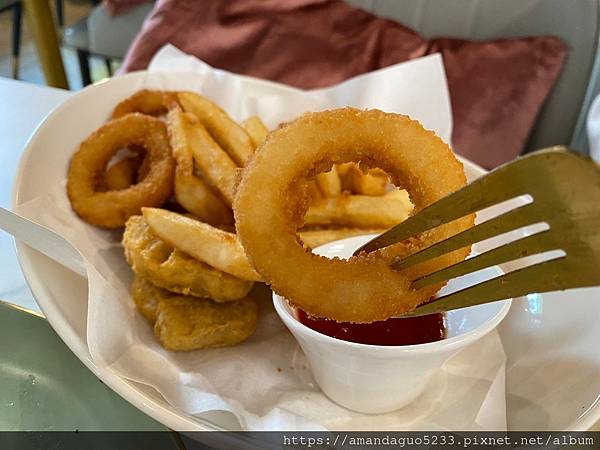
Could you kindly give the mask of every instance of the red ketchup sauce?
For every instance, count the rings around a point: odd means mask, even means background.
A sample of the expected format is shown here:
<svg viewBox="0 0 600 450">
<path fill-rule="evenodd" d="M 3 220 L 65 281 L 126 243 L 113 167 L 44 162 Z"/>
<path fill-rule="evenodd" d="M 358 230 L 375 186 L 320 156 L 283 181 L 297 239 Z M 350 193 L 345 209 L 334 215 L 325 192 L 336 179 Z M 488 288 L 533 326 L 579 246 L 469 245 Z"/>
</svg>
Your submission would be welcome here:
<svg viewBox="0 0 600 450">
<path fill-rule="evenodd" d="M 331 337 L 351 342 L 370 345 L 393 346 L 422 344 L 441 340 L 446 337 L 446 332 L 443 314 L 435 314 L 424 316 L 404 318 L 392 318 L 382 321 L 363 324 L 339 322 L 327 319 L 315 318 L 298 309 L 296 313 L 299 321 L 311 329 Z"/>
</svg>

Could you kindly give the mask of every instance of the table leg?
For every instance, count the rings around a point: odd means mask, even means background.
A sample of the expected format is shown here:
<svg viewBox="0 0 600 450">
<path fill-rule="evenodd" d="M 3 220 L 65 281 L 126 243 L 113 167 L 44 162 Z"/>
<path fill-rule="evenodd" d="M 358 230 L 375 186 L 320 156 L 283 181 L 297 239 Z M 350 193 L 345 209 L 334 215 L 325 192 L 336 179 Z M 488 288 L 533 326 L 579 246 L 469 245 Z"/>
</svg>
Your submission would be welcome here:
<svg viewBox="0 0 600 450">
<path fill-rule="evenodd" d="M 56 30 L 48 0 L 24 0 L 25 10 L 31 28 L 33 32 L 38 56 L 48 85 L 54 87 L 68 89 L 68 85 L 60 51 Z"/>
</svg>

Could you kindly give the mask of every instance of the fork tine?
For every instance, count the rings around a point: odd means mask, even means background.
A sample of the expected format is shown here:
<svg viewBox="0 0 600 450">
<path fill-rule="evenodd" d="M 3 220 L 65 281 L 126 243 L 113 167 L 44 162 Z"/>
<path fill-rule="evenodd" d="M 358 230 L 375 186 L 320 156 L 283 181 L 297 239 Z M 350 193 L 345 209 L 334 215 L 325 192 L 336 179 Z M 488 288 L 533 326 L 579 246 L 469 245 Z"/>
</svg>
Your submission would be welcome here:
<svg viewBox="0 0 600 450">
<path fill-rule="evenodd" d="M 537 168 L 539 174 L 556 173 L 556 167 L 565 166 L 564 162 L 581 164 L 581 157 L 570 153 L 566 147 L 557 146 L 535 152 L 503 165 L 459 190 L 419 211 L 408 219 L 368 242 L 354 252 L 355 256 L 362 252 L 370 252 L 390 245 L 483 209 L 524 194 L 531 194 L 528 190 L 532 188 L 529 177 L 533 168 Z"/>
<path fill-rule="evenodd" d="M 568 276 L 567 272 L 570 268 L 570 264 L 565 256 L 526 267 L 443 296 L 429 303 L 421 305 L 407 315 L 414 316 L 431 314 L 501 300 L 518 297 L 534 293 L 540 293 L 578 287 L 586 287 L 595 285 L 596 281 L 585 278 L 575 281 Z"/>
<path fill-rule="evenodd" d="M 355 251 L 354 255 L 364 252 L 370 252 L 406 239 L 428 230 L 460 218 L 514 197 L 524 194 L 518 185 L 504 185 L 502 179 L 495 176 L 495 172 L 484 177 L 476 180 L 470 184 L 430 205 L 389 230 L 368 242 Z"/>
<path fill-rule="evenodd" d="M 504 233 L 532 224 L 531 210 L 535 207 L 535 203 L 531 203 L 514 209 L 506 213 L 489 220 L 432 245 L 401 260 L 392 263 L 391 267 L 398 270 L 403 269 L 430 259 Z"/>
<path fill-rule="evenodd" d="M 445 268 L 417 279 L 411 285 L 417 289 L 430 285 L 445 281 L 473 272 L 489 267 L 518 259 L 556 249 L 561 246 L 556 241 L 553 234 L 548 229 L 530 236 L 511 242 Z"/>
</svg>

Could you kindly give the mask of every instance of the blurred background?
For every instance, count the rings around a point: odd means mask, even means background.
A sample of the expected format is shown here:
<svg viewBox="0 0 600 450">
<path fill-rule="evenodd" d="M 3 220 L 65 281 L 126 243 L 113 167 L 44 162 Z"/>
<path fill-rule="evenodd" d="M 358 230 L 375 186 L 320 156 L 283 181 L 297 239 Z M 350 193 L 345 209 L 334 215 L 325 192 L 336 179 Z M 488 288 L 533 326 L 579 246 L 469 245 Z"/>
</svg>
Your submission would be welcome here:
<svg viewBox="0 0 600 450">
<path fill-rule="evenodd" d="M 29 22 L 25 16 L 22 1 L 0 0 L 0 77 L 14 78 L 36 84 L 45 85 L 46 82 L 35 47 L 33 34 Z M 78 24 L 81 29 L 94 7 L 100 2 L 88 0 L 50 0 L 49 5 L 59 33 L 63 31 L 65 27 L 75 30 Z M 61 43 L 61 53 L 70 89 L 77 90 L 83 87 L 83 83 L 76 48 L 68 45 L 63 39 Z M 91 76 L 96 80 L 109 76 L 104 58 L 90 57 L 90 65 Z M 118 67 L 119 62 L 115 59 L 114 68 Z"/>
<path fill-rule="evenodd" d="M 169 43 L 219 68 L 307 88 L 323 87 L 365 72 L 432 53 L 443 53 L 454 117 L 453 146 L 457 152 L 490 169 L 525 152 L 557 144 L 568 145 L 584 153 L 591 153 L 585 126 L 590 106 L 600 90 L 598 56 L 599 0 L 386 0 L 198 0 L 0 0 L 0 76 L 43 85 L 76 90 L 120 71 L 143 70 L 161 47 Z M 311 78 L 311 71 L 320 75 Z"/>
</svg>

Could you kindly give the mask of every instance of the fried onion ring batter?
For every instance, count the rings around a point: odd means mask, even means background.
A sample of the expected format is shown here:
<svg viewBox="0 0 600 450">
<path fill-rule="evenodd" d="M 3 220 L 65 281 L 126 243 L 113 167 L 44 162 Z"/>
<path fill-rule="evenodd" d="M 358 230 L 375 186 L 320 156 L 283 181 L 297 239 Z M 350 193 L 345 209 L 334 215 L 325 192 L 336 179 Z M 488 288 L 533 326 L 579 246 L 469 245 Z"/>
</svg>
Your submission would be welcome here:
<svg viewBox="0 0 600 450">
<path fill-rule="evenodd" d="M 158 119 L 136 113 L 133 113 L 107 123 L 93 133 L 83 141 L 71 160 L 68 172 L 67 193 L 74 211 L 84 220 L 94 225 L 109 228 L 122 227 L 129 217 L 140 213 L 143 206 L 160 206 L 172 196 L 175 164 L 168 141 L 166 126 Z M 150 167 L 148 173 L 140 182 L 122 190 L 101 191 L 100 187 L 106 166 L 116 152 L 132 145 L 142 147 L 146 152 Z"/>
<path fill-rule="evenodd" d="M 407 242 L 395 244 L 379 251 L 345 260 L 324 258 L 307 251 L 299 241 L 296 231 L 302 224 L 308 201 L 300 196 L 298 186 L 319 173 L 330 170 L 333 164 L 355 161 L 369 168 L 379 167 L 389 174 L 394 185 L 407 189 L 416 212 L 465 185 L 466 180 L 462 165 L 443 141 L 408 117 L 375 110 L 363 111 L 351 108 L 306 114 L 271 134 L 244 171 L 234 203 L 237 233 L 251 263 L 275 291 L 303 310 L 314 316 L 349 322 L 369 322 L 386 319 L 411 310 L 432 297 L 443 285 L 431 286 L 417 290 L 411 288 L 411 280 L 423 270 L 430 271 L 464 260 L 470 249 L 463 249 L 401 272 L 392 270 L 389 265 L 394 258 L 404 256 L 465 229 L 473 223 L 473 217 L 467 217 L 429 231 Z"/>
<path fill-rule="evenodd" d="M 136 112 L 153 116 L 159 116 L 165 114 L 178 104 L 177 96 L 177 92 L 152 90 L 143 89 L 126 98 L 117 105 L 113 111 L 112 115 L 112 119 L 116 119 L 128 114 Z"/>
</svg>

